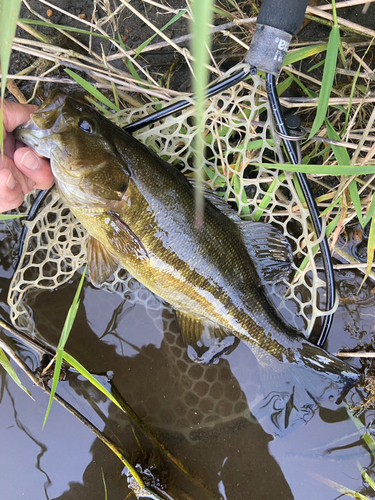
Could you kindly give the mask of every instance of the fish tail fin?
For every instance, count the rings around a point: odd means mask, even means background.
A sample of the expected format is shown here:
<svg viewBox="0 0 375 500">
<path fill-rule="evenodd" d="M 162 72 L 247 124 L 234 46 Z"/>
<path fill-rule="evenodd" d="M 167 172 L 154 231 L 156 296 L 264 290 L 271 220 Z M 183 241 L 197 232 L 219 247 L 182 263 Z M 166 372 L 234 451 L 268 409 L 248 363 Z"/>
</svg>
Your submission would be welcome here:
<svg viewBox="0 0 375 500">
<path fill-rule="evenodd" d="M 279 436 L 285 436 L 294 429 L 310 421 L 320 406 L 331 408 L 339 404 L 352 386 L 358 381 L 360 376 L 358 372 L 348 364 L 323 350 L 307 342 L 302 341 L 297 349 L 293 349 L 296 358 L 290 362 L 282 362 L 267 353 L 259 353 L 258 359 L 260 380 L 263 397 L 251 411 L 265 430 Z"/>
<path fill-rule="evenodd" d="M 354 384 L 358 382 L 360 375 L 357 370 L 344 361 L 316 346 L 308 342 L 301 342 L 300 346 L 297 350 L 296 360 L 302 363 L 303 367 L 307 369 L 307 371 L 323 377 L 332 382 L 340 391 L 341 395 L 346 393 Z"/>
</svg>

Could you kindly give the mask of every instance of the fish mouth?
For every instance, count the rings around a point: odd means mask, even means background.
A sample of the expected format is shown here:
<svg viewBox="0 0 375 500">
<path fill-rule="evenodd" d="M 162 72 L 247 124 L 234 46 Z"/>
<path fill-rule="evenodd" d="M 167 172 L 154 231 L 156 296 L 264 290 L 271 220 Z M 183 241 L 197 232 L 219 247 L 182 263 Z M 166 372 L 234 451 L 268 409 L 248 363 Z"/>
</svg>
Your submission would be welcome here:
<svg viewBox="0 0 375 500">
<path fill-rule="evenodd" d="M 20 140 L 25 144 L 33 148 L 39 152 L 41 145 L 41 140 L 50 135 L 50 130 L 46 129 L 42 130 L 40 129 L 30 120 L 28 123 L 19 127 L 15 130 L 15 134 L 16 138 Z"/>
<path fill-rule="evenodd" d="M 54 89 L 51 93 L 49 97 L 45 101 L 36 111 L 32 116 L 42 113 L 55 110 L 60 107 L 64 104 L 68 96 L 63 92 L 58 89 Z"/>
<path fill-rule="evenodd" d="M 30 117 L 30 119 L 27 123 L 16 128 L 15 133 L 16 138 L 20 140 L 25 144 L 33 148 L 40 154 L 48 158 L 50 157 L 51 143 L 56 141 L 56 137 L 53 132 L 58 129 L 62 116 L 62 109 L 68 96 L 56 88 L 48 98 Z"/>
</svg>

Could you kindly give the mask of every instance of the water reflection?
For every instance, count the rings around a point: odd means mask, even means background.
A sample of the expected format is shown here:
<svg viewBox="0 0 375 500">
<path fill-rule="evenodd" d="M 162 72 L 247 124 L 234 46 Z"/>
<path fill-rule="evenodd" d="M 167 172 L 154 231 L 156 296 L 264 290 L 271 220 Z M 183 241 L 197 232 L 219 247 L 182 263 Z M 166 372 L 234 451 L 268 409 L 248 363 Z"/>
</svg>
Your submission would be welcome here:
<svg viewBox="0 0 375 500">
<path fill-rule="evenodd" d="M 120 296 L 85 285 L 83 300 L 67 350 L 95 374 L 113 370 L 115 385 L 148 426 L 156 430 L 161 441 L 191 470 L 201 476 L 206 488 L 218 498 L 297 499 L 336 498 L 334 490 L 306 473 L 309 469 L 355 489 L 362 483 L 355 462 L 357 458 L 366 467 L 372 462 L 359 433 L 349 419 L 343 406 L 321 409 L 297 400 L 295 390 L 282 391 L 276 375 L 266 382 L 274 389 L 264 393 L 265 384 L 255 357 L 244 344 L 214 365 L 204 366 L 192 362 L 188 357 L 172 312 L 163 304 L 147 296 L 140 302 L 138 289 L 125 300 Z M 0 404 L 0 414 L 12 414 L 13 421 L 1 418 L 0 439 L 14 449 L 11 461 L 1 467 L 0 480 L 6 470 L 10 479 L 6 484 L 7 500 L 21 499 L 21 489 L 11 490 L 11 482 L 16 481 L 17 455 L 25 453 L 30 459 L 19 459 L 30 472 L 23 480 L 36 498 L 71 499 L 104 498 L 103 473 L 111 500 L 123 500 L 126 495 L 126 477 L 118 458 L 55 403 L 45 431 L 40 432 L 47 400 L 36 388 L 33 396 L 39 394 L 36 405 L 15 387 L 10 386 L 17 410 L 22 416 L 23 425 L 33 430 L 28 438 L 11 437 L 11 431 L 3 423 L 14 426 L 14 409 L 8 396 Z M 124 447 L 142 467 L 153 466 L 160 476 L 160 482 L 166 481 L 177 498 L 181 498 L 181 490 L 201 500 L 211 497 L 189 481 L 156 450 L 119 410 L 78 376 L 72 375 L 61 384 L 60 393 L 69 399 L 109 436 Z M 35 296 L 33 307 L 34 320 L 45 341 L 55 346 L 77 284 L 78 279 L 70 286 Z M 35 449 L 35 443 L 42 443 L 46 450 L 40 461 L 40 468 L 36 467 L 41 448 Z M 338 444 L 334 441 L 347 435 L 347 440 Z M 46 295 L 49 309 L 54 314 L 46 314 Z M 311 421 L 305 426 L 299 426 L 307 419 Z M 339 314 L 336 327 L 341 329 Z M 275 434 L 286 436 L 280 440 Z M 23 443 L 21 451 L 18 441 Z"/>
<path fill-rule="evenodd" d="M 128 402 L 143 419 L 146 424 L 157 429 L 159 437 L 177 457 L 184 457 L 183 465 L 202 475 L 209 491 L 217 492 L 219 472 L 228 498 L 234 498 L 230 489 L 236 480 L 236 498 L 246 496 L 250 482 L 259 494 L 270 492 L 269 482 L 261 472 L 265 467 L 281 480 L 282 474 L 277 464 L 267 451 L 267 444 L 271 438 L 262 429 L 249 411 L 247 399 L 231 369 L 230 356 L 216 364 L 205 366 L 194 363 L 188 357 L 172 312 L 159 303 L 159 313 L 155 314 L 155 308 L 146 312 L 140 304 L 132 304 L 131 299 L 115 307 L 116 321 L 104 313 L 98 323 L 102 322 L 101 331 L 105 331 L 105 344 L 101 344 L 99 366 L 114 371 L 114 381 Z M 136 453 L 139 448 L 130 429 L 130 424 L 116 407 L 110 404 L 105 431 Z M 98 291 L 86 288 L 84 302 L 88 324 L 94 324 L 98 308 L 92 307 Z M 186 483 L 186 489 L 202 498 L 203 493 L 198 491 L 167 464 L 163 464 L 173 477 L 174 488 L 179 488 Z M 92 487 L 89 482 L 80 486 L 76 484 L 62 498 L 85 497 Z M 288 485 L 279 481 L 275 485 L 274 494 L 283 491 L 284 498 L 292 498 Z M 152 451 L 138 430 L 136 436 L 148 452 L 143 459 L 147 461 Z M 248 381 L 256 376 L 256 362 L 247 366 Z M 83 344 L 88 345 L 86 339 L 81 339 L 70 347 L 72 354 Z M 94 462 L 102 449 L 102 444 L 98 442 L 92 449 Z M 255 361 L 246 348 L 247 359 L 239 361 Z M 105 301 L 112 295 L 106 294 L 102 310 L 106 312 Z M 253 453 L 248 453 L 250 442 Z M 237 463 L 241 456 L 241 466 Z M 115 344 L 116 354 L 112 353 Z M 95 356 L 95 349 L 91 356 Z"/>
</svg>

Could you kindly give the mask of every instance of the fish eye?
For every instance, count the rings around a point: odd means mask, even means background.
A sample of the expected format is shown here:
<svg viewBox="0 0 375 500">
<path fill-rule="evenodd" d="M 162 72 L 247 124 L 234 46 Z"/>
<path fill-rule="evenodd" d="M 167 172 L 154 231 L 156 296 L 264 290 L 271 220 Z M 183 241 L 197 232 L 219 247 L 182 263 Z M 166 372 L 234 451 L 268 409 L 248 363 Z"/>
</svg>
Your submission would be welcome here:
<svg viewBox="0 0 375 500">
<path fill-rule="evenodd" d="M 78 121 L 78 124 L 79 128 L 85 132 L 90 134 L 94 132 L 94 126 L 92 122 L 87 119 L 82 119 Z"/>
</svg>

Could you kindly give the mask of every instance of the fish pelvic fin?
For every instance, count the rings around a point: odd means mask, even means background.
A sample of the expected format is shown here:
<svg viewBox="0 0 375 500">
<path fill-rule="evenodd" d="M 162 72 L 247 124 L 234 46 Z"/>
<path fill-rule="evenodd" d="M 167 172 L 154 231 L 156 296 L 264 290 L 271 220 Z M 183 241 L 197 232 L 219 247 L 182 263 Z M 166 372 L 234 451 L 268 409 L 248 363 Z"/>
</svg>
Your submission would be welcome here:
<svg viewBox="0 0 375 500">
<path fill-rule="evenodd" d="M 87 251 L 89 273 L 92 284 L 97 287 L 103 284 L 110 276 L 116 272 L 120 264 L 119 259 L 115 256 L 99 241 L 91 236 L 89 236 Z"/>
<path fill-rule="evenodd" d="M 189 313 L 183 312 L 176 310 L 176 318 L 180 328 L 182 337 L 187 347 L 187 353 L 190 359 L 196 362 L 206 364 L 217 362 L 224 353 L 232 352 L 239 343 L 239 339 L 236 338 L 231 331 L 205 318 Z"/>
</svg>

